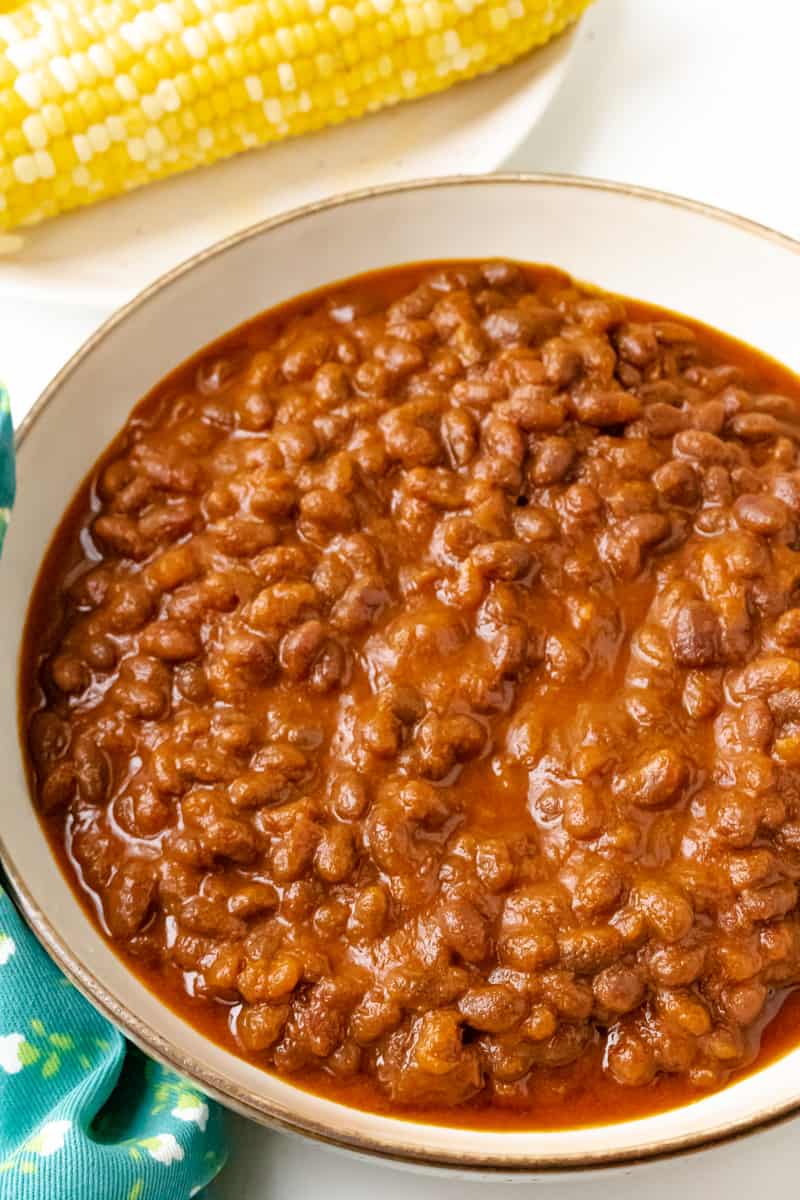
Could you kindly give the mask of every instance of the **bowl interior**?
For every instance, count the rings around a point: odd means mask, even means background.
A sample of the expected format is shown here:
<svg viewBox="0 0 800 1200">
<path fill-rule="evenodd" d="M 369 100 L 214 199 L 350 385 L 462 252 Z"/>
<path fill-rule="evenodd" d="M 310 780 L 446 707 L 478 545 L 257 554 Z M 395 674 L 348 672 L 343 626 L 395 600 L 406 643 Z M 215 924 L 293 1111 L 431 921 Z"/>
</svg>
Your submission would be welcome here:
<svg viewBox="0 0 800 1200">
<path fill-rule="evenodd" d="M 306 1093 L 240 1060 L 195 1032 L 134 978 L 94 930 L 52 858 L 28 797 L 17 734 L 16 701 L 17 662 L 27 602 L 50 535 L 80 481 L 141 396 L 161 377 L 198 348 L 259 311 L 314 287 L 364 271 L 416 259 L 502 256 L 557 265 L 586 281 L 695 316 L 758 347 L 800 371 L 795 309 L 800 287 L 800 252 L 793 244 L 748 225 L 654 195 L 554 178 L 451 181 L 364 195 L 268 224 L 229 242 L 163 280 L 115 317 L 56 381 L 26 429 L 19 451 L 19 497 L 0 568 L 5 619 L 0 626 L 0 660 L 6 664 L 0 699 L 0 753 L 7 767 L 2 844 L 4 860 L 41 938 L 78 984 L 141 1045 L 198 1079 L 199 1084 L 248 1115 L 301 1129 L 340 1144 L 401 1158 L 513 1170 L 586 1165 L 661 1152 L 720 1137 L 800 1103 L 800 1050 L 719 1094 L 657 1117 L 571 1132 L 492 1133 L 428 1126 L 359 1112 Z"/>
</svg>

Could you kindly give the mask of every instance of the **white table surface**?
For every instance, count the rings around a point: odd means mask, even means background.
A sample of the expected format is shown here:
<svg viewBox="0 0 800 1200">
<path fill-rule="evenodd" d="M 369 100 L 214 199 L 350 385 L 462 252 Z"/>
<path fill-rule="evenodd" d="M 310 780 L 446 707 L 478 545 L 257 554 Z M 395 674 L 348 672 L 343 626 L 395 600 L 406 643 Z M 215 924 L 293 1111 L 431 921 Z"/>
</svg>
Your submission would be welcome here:
<svg viewBox="0 0 800 1200">
<path fill-rule="evenodd" d="M 731 209 L 800 238 L 800 158 L 797 141 L 800 2 L 791 0 L 599 0 L 586 17 L 567 80 L 546 115 L 507 164 L 508 169 L 560 171 L 628 181 L 678 193 Z M 800 1120 L 688 1158 L 563 1181 L 551 1178 L 525 1182 L 479 1181 L 409 1173 L 317 1147 L 306 1141 L 265 1132 L 246 1121 L 231 1118 L 232 1161 L 212 1190 L 213 1200 L 293 1200 L 309 1194 L 333 1200 L 399 1200 L 413 1193 L 417 1200 L 470 1200 L 474 1197 L 555 1193 L 559 1199 L 624 1200 L 644 1189 L 649 1200 L 671 1200 L 687 1187 L 706 1200 L 739 1200 L 758 1190 L 766 1198 L 795 1185 L 800 1165 Z M 0 360 L 17 421 L 57 369 L 107 314 L 101 310 L 20 300 L 0 293 Z"/>
</svg>

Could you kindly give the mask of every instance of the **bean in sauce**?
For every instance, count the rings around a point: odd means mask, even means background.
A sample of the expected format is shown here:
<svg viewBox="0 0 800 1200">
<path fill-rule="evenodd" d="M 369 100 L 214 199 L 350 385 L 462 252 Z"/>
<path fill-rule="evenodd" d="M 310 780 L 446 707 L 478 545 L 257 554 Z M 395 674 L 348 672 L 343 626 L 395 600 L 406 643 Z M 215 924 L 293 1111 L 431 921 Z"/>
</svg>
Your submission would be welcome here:
<svg viewBox="0 0 800 1200">
<path fill-rule="evenodd" d="M 472 262 L 417 265 L 364 277 L 297 300 L 234 331 L 175 372 L 142 401 L 75 499 L 53 541 L 32 600 L 22 675 L 21 714 L 36 799 L 54 849 L 116 948 L 143 978 L 210 1035 L 303 1086 L 366 1108 L 493 1128 L 546 1128 L 646 1115 L 719 1087 L 756 1061 L 776 1052 L 794 1036 L 800 966 L 800 552 L 799 383 L 777 364 L 691 320 L 580 286 L 552 268 Z"/>
</svg>

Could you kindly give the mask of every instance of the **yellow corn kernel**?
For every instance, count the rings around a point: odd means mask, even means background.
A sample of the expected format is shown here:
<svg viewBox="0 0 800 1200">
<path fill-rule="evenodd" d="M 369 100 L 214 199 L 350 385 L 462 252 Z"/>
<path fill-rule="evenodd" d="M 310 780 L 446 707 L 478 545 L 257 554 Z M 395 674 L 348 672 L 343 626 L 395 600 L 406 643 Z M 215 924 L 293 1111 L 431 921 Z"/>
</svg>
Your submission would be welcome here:
<svg viewBox="0 0 800 1200">
<path fill-rule="evenodd" d="M 551 39 L 579 16 L 591 0 L 473 0 L 472 6 L 455 0 L 261 0 L 201 0 L 59 0 L 56 11 L 36 0 L 0 0 L 4 26 L 0 49 L 0 230 L 26 224 L 242 150 L 345 121 L 407 98 L 423 96 L 513 60 Z M 7 49 L 25 41 L 29 50 L 27 71 Z M 788 741 L 782 749 L 790 760 L 798 753 Z"/>
</svg>

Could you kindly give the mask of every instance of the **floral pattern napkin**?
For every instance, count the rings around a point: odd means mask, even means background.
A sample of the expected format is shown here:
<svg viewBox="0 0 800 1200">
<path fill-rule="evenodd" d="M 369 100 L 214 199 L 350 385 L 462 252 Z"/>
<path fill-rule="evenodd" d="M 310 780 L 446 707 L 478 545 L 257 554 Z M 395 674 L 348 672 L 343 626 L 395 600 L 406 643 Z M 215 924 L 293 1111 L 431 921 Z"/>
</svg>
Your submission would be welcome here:
<svg viewBox="0 0 800 1200">
<path fill-rule="evenodd" d="M 7 894 L 0 889 L 0 1200 L 182 1200 L 197 1195 L 222 1166 L 225 1157 L 222 1112 L 178 1076 L 142 1055 L 63 978 L 24 924 Z"/>
</svg>

